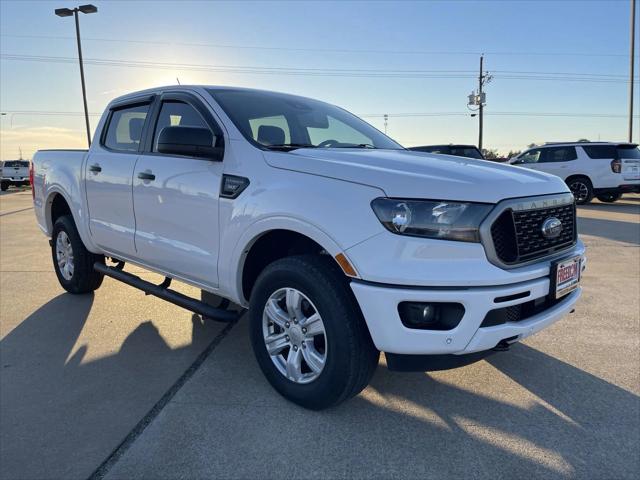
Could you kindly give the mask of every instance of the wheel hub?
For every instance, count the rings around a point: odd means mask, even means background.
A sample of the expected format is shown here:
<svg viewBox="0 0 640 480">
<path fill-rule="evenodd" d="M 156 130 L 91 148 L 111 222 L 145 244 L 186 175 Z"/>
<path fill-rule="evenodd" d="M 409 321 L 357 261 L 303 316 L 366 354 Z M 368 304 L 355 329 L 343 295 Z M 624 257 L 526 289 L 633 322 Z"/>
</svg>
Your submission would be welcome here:
<svg viewBox="0 0 640 480">
<path fill-rule="evenodd" d="M 56 241 L 56 258 L 59 271 L 63 278 L 68 281 L 72 279 L 74 268 L 74 258 L 72 246 L 69 238 L 66 232 L 60 231 L 57 236 Z"/>
<path fill-rule="evenodd" d="M 324 325 L 318 311 L 308 297 L 298 290 L 291 288 L 282 288 L 273 293 L 266 302 L 263 313 L 263 333 L 266 349 L 278 371 L 291 381 L 302 384 L 311 382 L 319 376 L 326 362 L 327 356 L 327 343 Z"/>
</svg>

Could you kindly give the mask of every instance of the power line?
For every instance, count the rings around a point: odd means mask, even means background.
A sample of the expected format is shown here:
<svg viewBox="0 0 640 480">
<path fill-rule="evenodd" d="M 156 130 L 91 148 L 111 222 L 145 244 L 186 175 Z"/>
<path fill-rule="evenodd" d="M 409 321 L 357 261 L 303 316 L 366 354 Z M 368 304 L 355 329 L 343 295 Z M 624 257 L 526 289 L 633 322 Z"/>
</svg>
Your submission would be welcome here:
<svg viewBox="0 0 640 480">
<path fill-rule="evenodd" d="M 589 112 L 538 112 L 516 111 L 491 111 L 485 113 L 485 115 L 498 116 L 521 116 L 544 117 L 573 117 L 596 118 L 626 118 L 628 115 L 620 114 Z M 428 117 L 449 116 L 468 116 L 469 112 L 401 112 L 397 113 L 371 113 L 359 114 L 358 116 L 364 118 L 382 118 L 386 117 L 391 118 Z M 11 115 L 46 116 L 83 116 L 84 112 L 56 111 L 32 110 L 5 110 L 2 112 Z M 103 113 L 91 113 L 90 111 L 89 116 L 101 116 Z M 640 118 L 640 114 L 635 116 Z"/>
<path fill-rule="evenodd" d="M 292 76 L 324 76 L 347 77 L 393 78 L 433 78 L 452 79 L 475 78 L 474 72 L 465 70 L 411 70 L 347 69 L 325 68 L 271 67 L 228 65 L 187 64 L 99 58 L 85 59 L 85 64 L 100 66 L 173 70 L 178 69 L 196 71 L 210 71 L 232 73 L 277 75 Z M 580 82 L 609 83 L 629 83 L 627 79 L 602 74 L 537 72 L 508 73 L 504 72 L 494 76 L 499 79 L 518 80 L 567 81 Z M 76 59 L 72 57 L 8 54 L 0 54 L 0 58 L 4 60 L 23 61 L 49 63 L 75 63 Z"/>
<path fill-rule="evenodd" d="M 157 40 L 88 37 L 82 39 L 88 41 L 153 45 L 159 45 L 230 49 L 266 50 L 329 53 L 354 54 L 372 54 L 435 55 L 469 55 L 476 56 L 482 54 L 500 56 L 562 56 L 585 57 L 626 57 L 627 54 L 583 52 L 550 52 L 486 51 L 482 52 L 476 51 L 413 50 L 346 49 L 340 49 L 297 47 L 222 44 L 191 42 L 173 42 Z M 3 34 L 0 36 L 11 38 L 27 38 L 49 40 L 70 40 L 74 37 L 68 36 L 34 35 L 14 34 Z"/>
</svg>

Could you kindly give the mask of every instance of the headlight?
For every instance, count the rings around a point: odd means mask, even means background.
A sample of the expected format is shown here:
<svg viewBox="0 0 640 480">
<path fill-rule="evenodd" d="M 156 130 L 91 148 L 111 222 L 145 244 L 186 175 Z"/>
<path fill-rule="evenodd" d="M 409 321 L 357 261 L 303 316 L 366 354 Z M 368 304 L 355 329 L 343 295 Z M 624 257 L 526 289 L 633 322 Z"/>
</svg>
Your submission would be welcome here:
<svg viewBox="0 0 640 480">
<path fill-rule="evenodd" d="M 371 204 L 374 212 L 383 225 L 390 231 L 396 234 L 441 239 L 471 242 L 479 242 L 479 226 L 482 221 L 492 209 L 492 205 L 485 204 L 430 200 L 409 200 L 385 198 L 376 198 Z"/>
</svg>

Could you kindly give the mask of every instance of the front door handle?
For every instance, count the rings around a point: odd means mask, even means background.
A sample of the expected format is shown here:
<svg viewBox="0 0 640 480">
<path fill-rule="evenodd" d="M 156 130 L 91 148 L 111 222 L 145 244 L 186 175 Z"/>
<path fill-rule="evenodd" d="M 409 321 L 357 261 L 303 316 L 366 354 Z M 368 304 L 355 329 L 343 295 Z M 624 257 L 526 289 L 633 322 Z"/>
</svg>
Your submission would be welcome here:
<svg viewBox="0 0 640 480">
<path fill-rule="evenodd" d="M 151 181 L 155 180 L 155 175 L 149 172 L 139 172 L 137 176 L 138 179 L 144 180 Z"/>
<path fill-rule="evenodd" d="M 89 167 L 89 171 L 93 172 L 94 173 L 98 173 L 102 170 L 99 164 L 94 164 Z"/>
</svg>

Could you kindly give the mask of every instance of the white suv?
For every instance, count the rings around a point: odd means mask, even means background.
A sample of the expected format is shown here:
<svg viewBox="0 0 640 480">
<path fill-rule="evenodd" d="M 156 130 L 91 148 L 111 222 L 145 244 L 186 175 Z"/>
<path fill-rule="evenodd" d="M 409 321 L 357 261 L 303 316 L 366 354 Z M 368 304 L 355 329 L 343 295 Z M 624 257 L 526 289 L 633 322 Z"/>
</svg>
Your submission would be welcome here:
<svg viewBox="0 0 640 480">
<path fill-rule="evenodd" d="M 601 142 L 580 142 L 576 143 L 549 143 L 531 148 L 510 160 L 511 164 L 549 173 L 559 176 L 566 182 L 574 195 L 578 204 L 585 204 L 590 202 L 595 195 L 602 202 L 616 202 L 624 192 L 640 192 L 640 151 L 637 144 Z"/>
</svg>

